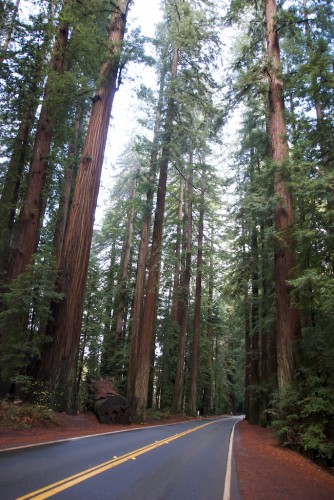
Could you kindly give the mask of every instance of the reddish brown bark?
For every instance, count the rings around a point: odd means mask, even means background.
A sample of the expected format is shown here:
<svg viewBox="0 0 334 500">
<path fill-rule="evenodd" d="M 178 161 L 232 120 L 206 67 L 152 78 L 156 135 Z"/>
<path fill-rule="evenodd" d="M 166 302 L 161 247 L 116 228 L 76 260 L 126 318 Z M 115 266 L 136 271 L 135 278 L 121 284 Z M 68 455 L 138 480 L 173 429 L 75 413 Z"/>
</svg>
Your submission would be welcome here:
<svg viewBox="0 0 334 500">
<path fill-rule="evenodd" d="M 260 365 L 259 336 L 259 289 L 258 282 L 259 278 L 258 273 L 258 255 L 257 232 L 255 227 L 252 231 L 251 243 L 252 261 L 251 287 L 252 289 L 251 320 L 251 348 L 250 385 L 249 418 L 250 423 L 258 424 L 260 417 L 260 396 L 259 392 L 260 380 Z"/>
<path fill-rule="evenodd" d="M 292 195 L 285 173 L 285 167 L 289 157 L 287 138 L 287 133 L 284 115 L 283 86 L 280 73 L 280 54 L 278 34 L 275 24 L 276 11 L 276 0 L 265 0 L 265 11 L 267 27 L 267 49 L 269 61 L 268 69 L 269 75 L 269 101 L 270 129 L 272 156 L 275 167 L 274 186 L 277 202 L 275 210 L 275 226 L 279 234 L 280 244 L 275 256 L 276 315 L 278 375 L 279 389 L 284 392 L 289 386 L 293 380 L 296 363 L 296 341 L 300 334 L 300 313 L 291 303 L 291 289 L 287 282 L 292 277 L 292 273 L 296 263 L 293 242 L 291 233 L 294 221 L 294 215 Z"/>
<path fill-rule="evenodd" d="M 188 414 L 194 416 L 197 414 L 197 393 L 198 379 L 199 357 L 199 345 L 200 331 L 201 313 L 202 291 L 202 284 L 203 248 L 204 222 L 204 209 L 205 187 L 205 171 L 203 167 L 201 186 L 201 206 L 199 215 L 198 234 L 198 247 L 197 258 L 196 281 L 195 301 L 194 318 L 193 330 L 192 353 L 191 374 L 188 407 Z"/>
<path fill-rule="evenodd" d="M 206 376 L 206 380 L 204 388 L 204 405 L 203 409 L 204 415 L 210 415 L 212 408 L 212 390 L 213 386 L 212 382 L 213 378 L 212 374 L 213 360 L 213 351 L 214 347 L 213 342 L 213 303 L 214 281 L 214 264 L 213 260 L 214 252 L 214 248 L 213 244 L 214 238 L 214 231 L 212 225 L 211 232 L 210 264 L 209 284 L 208 291 L 207 320 L 207 330 L 208 348 L 207 357 Z"/>
<path fill-rule="evenodd" d="M 12 238 L 13 229 L 15 217 L 15 211 L 19 195 L 19 190 L 24 167 L 28 153 L 27 149 L 28 145 L 28 140 L 31 127 L 34 109 L 28 109 L 25 114 L 21 122 L 19 130 L 13 146 L 13 153 L 9 163 L 5 180 L 0 202 L 0 239 L 1 243 L 0 254 L 0 262 L 1 276 L 6 280 L 9 265 L 10 255 L 10 245 Z"/>
<path fill-rule="evenodd" d="M 62 273 L 59 289 L 66 296 L 61 302 L 53 305 L 54 322 L 50 322 L 47 333 L 53 338 L 53 342 L 45 346 L 39 375 L 41 380 L 50 382 L 54 395 L 54 406 L 62 410 L 76 412 L 77 366 L 83 305 L 94 219 L 106 142 L 112 106 L 116 90 L 118 72 L 129 2 L 128 0 L 118 0 L 117 9 L 113 12 L 108 33 L 108 39 L 110 46 L 110 53 L 108 58 L 101 66 L 99 80 L 101 84 L 93 100 L 93 104 L 70 211 L 64 241 L 60 268 Z"/>
<path fill-rule="evenodd" d="M 120 283 L 118 284 L 120 291 L 118 297 L 118 301 L 116 314 L 115 337 L 115 352 L 119 349 L 121 338 L 125 311 L 127 290 L 127 282 L 129 270 L 130 257 L 133 233 L 134 209 L 134 202 L 136 194 L 136 172 L 134 171 L 133 176 L 131 194 L 131 207 L 128 216 L 127 229 L 124 244 L 123 254 L 122 273 Z"/>
<path fill-rule="evenodd" d="M 185 266 L 181 275 L 181 291 L 178 306 L 178 313 L 179 335 L 177 360 L 175 382 L 173 398 L 173 410 L 176 414 L 181 412 L 183 408 L 183 397 L 184 375 L 185 351 L 188 314 L 189 289 L 190 285 L 191 269 L 192 241 L 192 178 L 193 154 L 191 151 L 189 159 L 189 166 L 190 170 L 189 175 L 187 191 L 186 230 L 186 253 Z"/>
<path fill-rule="evenodd" d="M 131 333 L 130 357 L 129 362 L 127 386 L 127 398 L 130 403 L 133 412 L 136 404 L 133 402 L 135 387 L 137 365 L 140 341 L 140 328 L 142 321 L 146 270 L 148 255 L 154 191 L 154 184 L 156 175 L 158 151 L 158 142 L 161 126 L 161 117 L 163 102 L 163 95 L 166 71 L 165 65 L 163 66 L 160 77 L 160 81 L 159 98 L 156 112 L 153 145 L 150 161 L 149 182 L 145 207 L 145 212 L 143 218 L 137 266 L 136 284 L 134 296 L 133 311 L 133 317 Z"/>
<path fill-rule="evenodd" d="M 45 88 L 43 103 L 37 127 L 34 145 L 23 203 L 18 222 L 19 226 L 16 240 L 14 243 L 13 255 L 8 274 L 10 280 L 13 280 L 26 270 L 27 265 L 31 263 L 32 255 L 36 252 L 38 243 L 40 226 L 42 214 L 44 191 L 54 125 L 53 120 L 53 114 L 50 110 L 50 102 L 52 95 L 49 80 Z M 61 74 L 64 70 L 64 61 L 67 44 L 69 26 L 66 21 L 60 25 L 57 32 L 57 36 L 51 61 L 52 70 L 56 73 Z"/>
<path fill-rule="evenodd" d="M 146 416 L 146 412 L 152 343 L 155 320 L 155 312 L 159 279 L 161 248 L 167 180 L 167 176 L 170 152 L 175 103 L 173 93 L 173 89 L 170 89 L 171 94 L 168 100 L 165 128 L 165 134 L 160 165 L 160 171 L 157 195 L 157 199 L 152 241 L 147 284 L 147 290 L 143 316 L 142 326 L 143 330 L 140 336 L 140 341 L 135 384 L 134 399 L 135 414 L 138 421 L 145 421 Z M 178 51 L 176 47 L 173 54 L 172 71 L 172 83 L 177 77 Z"/>
<path fill-rule="evenodd" d="M 53 244 L 54 252 L 56 259 L 56 268 L 59 268 L 61 257 L 65 233 L 69 210 L 70 209 L 71 197 L 77 171 L 77 166 L 79 151 L 79 139 L 82 122 L 83 108 L 82 103 L 79 103 L 75 114 L 74 123 L 74 132 L 70 147 L 69 156 L 70 160 L 69 164 L 65 166 L 64 180 L 63 193 L 60 202 L 59 217 L 56 226 Z"/>
<path fill-rule="evenodd" d="M 116 265 L 115 267 L 116 257 L 116 239 L 113 239 L 112 247 L 110 254 L 109 270 L 107 278 L 107 283 L 105 289 L 106 300 L 105 317 L 108 319 L 104 322 L 103 337 L 103 343 L 101 357 L 100 372 L 103 377 L 108 377 L 111 371 L 110 362 L 112 355 L 112 349 L 113 349 L 111 332 L 112 322 L 112 304 L 114 295 L 115 281 L 115 273 Z"/>
<path fill-rule="evenodd" d="M 181 233 L 183 214 L 183 197 L 184 185 L 182 177 L 180 180 L 179 198 L 178 203 L 178 216 L 177 231 L 175 245 L 175 263 L 174 267 L 173 288 L 173 294 L 171 314 L 171 318 L 174 325 L 176 324 L 178 316 L 178 306 L 180 291 L 180 266 L 181 244 Z"/>
</svg>

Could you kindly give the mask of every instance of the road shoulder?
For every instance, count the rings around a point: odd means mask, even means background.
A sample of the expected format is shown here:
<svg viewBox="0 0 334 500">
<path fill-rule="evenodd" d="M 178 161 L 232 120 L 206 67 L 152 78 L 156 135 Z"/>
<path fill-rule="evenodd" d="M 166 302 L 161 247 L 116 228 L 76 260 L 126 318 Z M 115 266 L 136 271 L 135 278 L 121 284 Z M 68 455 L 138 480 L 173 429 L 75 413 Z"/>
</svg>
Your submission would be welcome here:
<svg viewBox="0 0 334 500">
<path fill-rule="evenodd" d="M 300 455 L 290 450 L 279 448 L 273 439 L 271 431 L 251 424 L 244 420 L 236 424 L 234 448 L 239 487 L 242 500 L 293 500 L 325 500 L 334 499 L 334 476 Z"/>
</svg>

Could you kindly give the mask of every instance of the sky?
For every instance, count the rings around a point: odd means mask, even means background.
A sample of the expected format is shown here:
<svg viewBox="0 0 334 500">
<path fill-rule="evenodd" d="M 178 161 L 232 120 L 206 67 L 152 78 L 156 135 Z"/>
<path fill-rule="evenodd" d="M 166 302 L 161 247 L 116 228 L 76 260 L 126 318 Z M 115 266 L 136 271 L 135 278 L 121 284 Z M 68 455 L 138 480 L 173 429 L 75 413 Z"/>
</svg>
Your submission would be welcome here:
<svg viewBox="0 0 334 500">
<path fill-rule="evenodd" d="M 137 125 L 136 122 L 136 110 L 140 104 L 137 100 L 135 95 L 135 91 L 141 81 L 149 86 L 154 86 L 156 82 L 154 70 L 142 65 L 131 65 L 128 70 L 128 80 L 126 77 L 116 95 L 113 105 L 112 118 L 107 143 L 103 170 L 101 179 L 101 183 L 96 218 L 96 224 L 99 225 L 108 199 L 108 195 L 118 173 L 117 162 L 130 139 L 135 133 Z M 161 9 L 159 0 L 133 0 L 133 4 L 129 12 L 127 24 L 129 30 L 139 26 L 143 35 L 149 37 L 154 37 L 155 29 L 155 25 L 161 21 Z"/>
</svg>

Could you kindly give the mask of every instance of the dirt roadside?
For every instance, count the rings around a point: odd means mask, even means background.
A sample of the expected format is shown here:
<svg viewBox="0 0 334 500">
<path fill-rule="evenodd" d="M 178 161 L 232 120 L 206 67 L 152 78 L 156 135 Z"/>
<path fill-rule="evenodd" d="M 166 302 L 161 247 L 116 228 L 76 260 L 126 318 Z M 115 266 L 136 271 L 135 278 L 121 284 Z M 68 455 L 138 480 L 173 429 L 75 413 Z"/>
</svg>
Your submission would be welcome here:
<svg viewBox="0 0 334 500">
<path fill-rule="evenodd" d="M 334 475 L 329 471 L 324 470 L 298 454 L 278 447 L 273 438 L 270 430 L 251 425 L 245 421 L 241 421 L 236 425 L 234 447 L 240 492 L 242 500 L 334 500 Z M 88 412 L 77 416 L 62 414 L 58 415 L 59 426 L 24 429 L 10 429 L 0 430 L 0 450 L 21 446 L 107 432 L 130 430 L 146 426 L 185 421 L 187 417 L 179 415 L 168 421 L 159 422 L 152 420 L 143 425 L 132 424 L 128 426 L 100 424 L 93 413 Z"/>
<path fill-rule="evenodd" d="M 242 500 L 334 500 L 334 475 L 329 471 L 325 470 L 298 454 L 290 450 L 279 448 L 275 442 L 270 430 L 249 424 L 244 420 L 236 425 L 234 448 L 240 492 Z"/>
</svg>

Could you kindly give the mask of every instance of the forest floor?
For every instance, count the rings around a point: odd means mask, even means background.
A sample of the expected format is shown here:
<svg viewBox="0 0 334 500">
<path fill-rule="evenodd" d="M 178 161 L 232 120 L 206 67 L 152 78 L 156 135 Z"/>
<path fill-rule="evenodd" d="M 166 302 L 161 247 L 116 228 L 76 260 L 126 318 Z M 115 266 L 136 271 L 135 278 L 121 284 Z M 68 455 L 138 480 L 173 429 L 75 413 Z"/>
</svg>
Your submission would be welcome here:
<svg viewBox="0 0 334 500">
<path fill-rule="evenodd" d="M 334 477 L 333 470 L 325 470 L 295 452 L 278 447 L 269 429 L 265 429 L 249 424 L 245 420 L 236 424 L 234 447 L 241 500 L 334 500 Z M 25 429 L 17 425 L 12 426 L 2 425 L 0 416 L 0 450 L 21 446 L 31 445 L 76 437 L 116 431 L 126 431 L 147 426 L 178 422 L 188 420 L 187 416 L 181 415 L 165 420 L 150 419 L 143 425 L 132 424 L 128 426 L 100 424 L 93 413 L 88 412 L 75 416 L 58 414 L 56 423 Z"/>
</svg>

